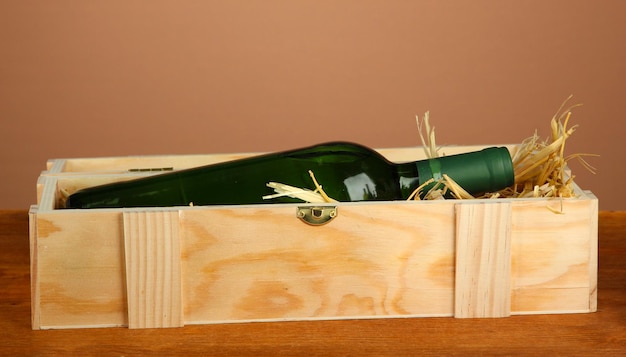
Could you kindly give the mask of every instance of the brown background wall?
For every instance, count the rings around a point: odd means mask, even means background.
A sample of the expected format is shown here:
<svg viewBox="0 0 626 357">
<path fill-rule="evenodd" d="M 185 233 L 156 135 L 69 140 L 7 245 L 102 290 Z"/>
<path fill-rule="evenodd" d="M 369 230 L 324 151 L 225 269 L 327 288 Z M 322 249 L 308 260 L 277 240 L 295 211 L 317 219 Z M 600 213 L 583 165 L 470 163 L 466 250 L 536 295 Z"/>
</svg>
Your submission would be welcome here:
<svg viewBox="0 0 626 357">
<path fill-rule="evenodd" d="M 581 125 L 568 145 L 568 151 L 598 153 L 602 157 L 589 159 L 600 172 L 594 177 L 575 162 L 571 165 L 579 184 L 599 196 L 601 210 L 626 209 L 623 162 L 626 59 L 626 1 L 430 1 L 4 1 L 0 3 L 0 208 L 25 208 L 35 200 L 35 181 L 48 158 L 279 150 L 336 139 L 350 140 L 374 147 L 396 147 L 420 145 L 413 117 L 430 109 L 440 144 L 476 144 L 517 143 L 538 130 L 542 137 L 549 135 L 549 120 L 567 96 L 584 106 L 575 110 L 572 122 Z"/>
</svg>

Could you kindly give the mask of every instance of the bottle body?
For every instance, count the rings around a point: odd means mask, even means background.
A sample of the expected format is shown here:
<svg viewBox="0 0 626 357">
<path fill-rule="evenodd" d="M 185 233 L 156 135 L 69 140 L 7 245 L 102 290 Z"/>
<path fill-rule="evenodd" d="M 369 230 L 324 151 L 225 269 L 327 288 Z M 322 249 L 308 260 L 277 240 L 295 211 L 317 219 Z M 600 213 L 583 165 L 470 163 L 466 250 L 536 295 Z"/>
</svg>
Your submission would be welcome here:
<svg viewBox="0 0 626 357">
<path fill-rule="evenodd" d="M 257 156 L 244 159 L 167 173 L 129 181 L 104 185 L 81 190 L 71 195 L 66 202 L 66 208 L 104 208 L 203 205 L 253 204 L 275 202 L 302 202 L 285 196 L 268 202 L 262 197 L 272 193 L 270 188 L 266 187 L 267 182 L 277 182 L 301 188 L 315 189 L 308 171 L 312 171 L 329 196 L 339 201 L 391 200 L 406 199 L 421 183 L 438 174 L 436 169 L 420 177 L 420 162 L 424 172 L 428 171 L 424 165 L 431 160 L 398 164 L 390 162 L 376 152 L 363 146 L 344 142 L 334 142 L 288 151 Z"/>
</svg>

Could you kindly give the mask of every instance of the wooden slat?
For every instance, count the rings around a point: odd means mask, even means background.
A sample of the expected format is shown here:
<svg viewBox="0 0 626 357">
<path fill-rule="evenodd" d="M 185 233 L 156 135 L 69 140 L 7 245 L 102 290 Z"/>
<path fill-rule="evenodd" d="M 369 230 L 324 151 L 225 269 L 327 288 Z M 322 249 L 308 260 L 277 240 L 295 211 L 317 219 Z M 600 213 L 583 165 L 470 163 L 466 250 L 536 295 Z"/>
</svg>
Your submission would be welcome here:
<svg viewBox="0 0 626 357">
<path fill-rule="evenodd" d="M 588 231 L 589 241 L 589 263 L 588 267 L 589 285 L 589 312 L 597 312 L 597 300 L 598 288 L 597 290 L 598 283 L 597 279 L 598 273 L 598 226 L 599 214 L 598 199 L 592 199 L 588 201 L 590 206 L 589 211 L 590 224 L 588 225 L 589 233 Z M 591 192 L 587 191 L 587 193 L 590 197 L 594 197 Z"/>
<path fill-rule="evenodd" d="M 177 327 L 183 326 L 182 290 L 181 277 L 180 243 L 177 211 L 135 211 L 123 213 L 125 244 L 125 253 L 128 305 L 128 323 L 130 328 Z"/>
<path fill-rule="evenodd" d="M 37 220 L 36 216 L 37 212 L 37 206 L 31 206 L 29 213 L 29 236 L 30 268 L 31 307 L 31 317 L 32 329 L 36 330 L 40 329 L 40 297 L 38 266 L 37 231 Z"/>
<path fill-rule="evenodd" d="M 506 201 L 496 203 L 479 203 L 457 204 L 455 208 L 456 214 L 456 257 L 455 280 L 455 317 L 460 318 L 489 317 L 505 317 L 511 315 L 511 232 L 510 228 L 511 214 L 511 205 Z"/>
</svg>

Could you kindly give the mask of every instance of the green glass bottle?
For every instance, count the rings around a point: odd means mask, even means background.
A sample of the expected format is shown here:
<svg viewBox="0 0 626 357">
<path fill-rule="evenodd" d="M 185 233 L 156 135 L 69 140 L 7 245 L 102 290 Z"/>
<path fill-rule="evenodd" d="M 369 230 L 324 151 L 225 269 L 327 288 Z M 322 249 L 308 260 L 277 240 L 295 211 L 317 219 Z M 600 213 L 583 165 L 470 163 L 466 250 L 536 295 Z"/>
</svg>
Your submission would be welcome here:
<svg viewBox="0 0 626 357">
<path fill-rule="evenodd" d="M 417 187 L 431 178 L 439 179 L 444 172 L 470 193 L 494 192 L 512 185 L 514 176 L 510 154 L 506 148 L 489 148 L 475 152 L 407 163 L 392 163 L 375 151 L 360 145 L 346 142 L 333 142 L 299 149 L 250 157 L 243 159 L 166 173 L 128 181 L 103 185 L 80 190 L 69 196 L 65 207 L 79 209 L 90 208 L 155 207 L 167 206 L 251 204 L 278 202 L 303 202 L 297 199 L 283 197 L 269 201 L 262 198 L 274 192 L 265 185 L 269 182 L 277 182 L 301 188 L 316 189 L 308 172 L 311 170 L 328 195 L 339 201 L 394 200 L 406 199 Z"/>
</svg>

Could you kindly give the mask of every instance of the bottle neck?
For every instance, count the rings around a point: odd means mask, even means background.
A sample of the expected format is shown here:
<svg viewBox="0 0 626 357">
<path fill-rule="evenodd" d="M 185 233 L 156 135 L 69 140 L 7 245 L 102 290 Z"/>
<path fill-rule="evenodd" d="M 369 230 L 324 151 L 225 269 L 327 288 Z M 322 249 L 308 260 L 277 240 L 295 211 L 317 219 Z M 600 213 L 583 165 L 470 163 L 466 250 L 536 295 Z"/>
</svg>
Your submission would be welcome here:
<svg viewBox="0 0 626 357">
<path fill-rule="evenodd" d="M 419 161 L 412 163 L 416 172 L 417 182 L 413 183 L 414 189 L 431 179 L 435 182 L 423 188 L 423 192 L 427 192 L 439 181 L 446 175 L 471 194 L 479 194 L 499 191 L 514 184 L 514 169 L 509 151 L 504 147 L 491 147 L 478 151 Z"/>
</svg>

